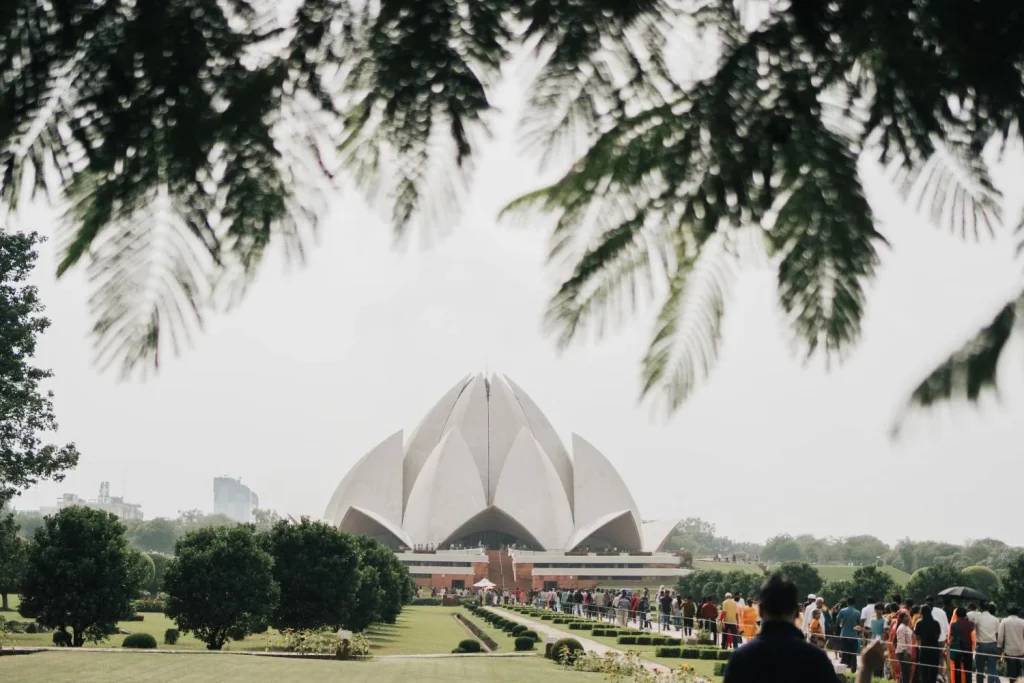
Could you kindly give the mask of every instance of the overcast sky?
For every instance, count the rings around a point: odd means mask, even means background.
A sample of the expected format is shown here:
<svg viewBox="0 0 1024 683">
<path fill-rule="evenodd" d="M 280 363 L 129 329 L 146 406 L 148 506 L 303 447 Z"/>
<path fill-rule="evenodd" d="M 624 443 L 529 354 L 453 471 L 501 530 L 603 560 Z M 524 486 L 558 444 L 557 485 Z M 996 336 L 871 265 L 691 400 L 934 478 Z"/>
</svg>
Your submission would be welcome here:
<svg viewBox="0 0 1024 683">
<path fill-rule="evenodd" d="M 1024 438 L 1024 363 L 1004 363 L 1001 401 L 944 409 L 911 419 L 899 440 L 891 440 L 887 431 L 902 400 L 921 375 L 993 315 L 1021 284 L 1022 263 L 1014 263 L 1008 236 L 976 245 L 935 229 L 902 205 L 878 173 L 869 173 L 869 196 L 891 243 L 872 287 L 862 343 L 844 365 L 829 372 L 802 364 L 777 313 L 773 273 L 766 269 L 745 272 L 729 309 L 720 366 L 679 413 L 666 420 L 638 401 L 639 363 L 651 329 L 649 311 L 600 342 L 579 344 L 561 356 L 540 329 L 542 311 L 555 283 L 543 263 L 547 225 L 519 228 L 496 224 L 501 205 L 541 182 L 533 160 L 519 154 L 510 130 L 515 102 L 504 100 L 509 116 L 498 121 L 496 141 L 485 148 L 470 205 L 449 235 L 428 249 L 393 250 L 387 224 L 354 193 L 339 193 L 319 245 L 306 268 L 289 270 L 272 258 L 241 308 L 213 320 L 194 348 L 146 383 L 121 383 L 91 366 L 87 292 L 79 274 L 55 283 L 53 242 L 45 246 L 37 279 L 53 325 L 39 346 L 39 361 L 53 370 L 61 439 L 77 442 L 82 462 L 61 484 L 43 484 L 16 501 L 20 509 L 49 504 L 63 491 L 94 498 L 103 479 L 113 491 L 143 505 L 147 518 L 193 508 L 212 510 L 212 478 L 224 474 L 239 476 L 259 494 L 262 507 L 319 518 L 340 478 L 363 453 L 399 428 L 408 431 L 461 375 L 486 369 L 507 374 L 530 394 L 567 441 L 574 430 L 592 442 L 619 468 L 646 518 L 699 516 L 714 522 L 721 534 L 758 541 L 780 532 L 839 536 L 871 532 L 890 543 L 904 536 L 955 541 L 990 536 L 1024 546 L 1024 525 L 998 511 L 1011 496 L 1019 502 Z M 37 206 L 22 217 L 22 227 L 52 234 L 57 214 Z"/>
</svg>

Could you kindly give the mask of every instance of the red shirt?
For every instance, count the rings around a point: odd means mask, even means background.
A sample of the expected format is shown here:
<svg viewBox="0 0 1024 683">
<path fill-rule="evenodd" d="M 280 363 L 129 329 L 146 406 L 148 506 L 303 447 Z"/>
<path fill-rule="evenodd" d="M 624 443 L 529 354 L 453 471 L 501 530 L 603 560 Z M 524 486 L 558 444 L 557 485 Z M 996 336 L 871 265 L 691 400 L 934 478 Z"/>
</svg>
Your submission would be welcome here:
<svg viewBox="0 0 1024 683">
<path fill-rule="evenodd" d="M 717 619 L 718 613 L 718 608 L 714 603 L 708 602 L 702 605 L 701 610 L 701 617 L 705 619 Z"/>
</svg>

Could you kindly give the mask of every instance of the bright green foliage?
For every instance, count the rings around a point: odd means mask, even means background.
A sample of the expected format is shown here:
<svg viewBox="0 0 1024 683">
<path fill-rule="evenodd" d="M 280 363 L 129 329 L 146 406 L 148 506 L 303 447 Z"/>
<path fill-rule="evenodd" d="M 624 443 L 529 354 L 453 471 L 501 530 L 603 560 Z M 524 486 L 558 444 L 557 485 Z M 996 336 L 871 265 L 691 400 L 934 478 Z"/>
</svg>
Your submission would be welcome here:
<svg viewBox="0 0 1024 683">
<path fill-rule="evenodd" d="M 1001 574 L 1001 587 L 999 599 L 1003 602 L 1003 606 L 1015 605 L 1024 609 L 1024 552 L 1019 552 Z"/>
<path fill-rule="evenodd" d="M 791 580 L 796 586 L 799 594 L 803 595 L 810 594 L 817 594 L 820 590 L 822 586 L 822 579 L 817 569 L 805 562 L 785 562 L 776 569 L 773 570 L 781 573 Z"/>
<path fill-rule="evenodd" d="M 31 362 L 35 353 L 37 338 L 50 326 L 36 287 L 27 283 L 37 259 L 36 247 L 43 239 L 37 235 L 8 232 L 0 224 L 0 360 L 0 455 L 0 507 L 16 493 L 41 480 L 62 481 L 65 471 L 77 465 L 78 453 L 73 443 L 62 446 L 42 443 L 42 434 L 55 432 L 58 426 L 53 407 L 53 394 L 40 385 L 53 375 L 51 371 L 34 366 Z M 4 138 L 5 120 L 9 107 L 2 91 L 11 85 L 3 79 L 5 43 L 0 38 L 0 101 L 5 102 L 0 118 L 0 140 Z M 4 16 L 0 12 L 0 26 L 4 25 Z M 6 152 L 0 151 L 0 165 Z"/>
<path fill-rule="evenodd" d="M 987 595 L 992 598 L 997 595 L 1000 585 L 999 576 L 990 568 L 982 566 L 968 566 L 961 571 L 964 578 L 965 585 L 975 589 Z"/>
<path fill-rule="evenodd" d="M 145 590 L 154 583 L 156 572 L 155 562 L 149 555 L 133 549 L 134 560 L 133 575 L 133 583 L 141 589 Z"/>
<path fill-rule="evenodd" d="M 966 578 L 960 569 L 951 564 L 941 563 L 932 567 L 928 567 L 915 571 L 912 575 L 904 589 L 904 597 L 908 597 L 920 604 L 927 597 L 934 597 L 938 601 L 938 593 L 947 588 L 966 585 Z"/>
<path fill-rule="evenodd" d="M 73 645 L 80 648 L 86 640 L 98 641 L 106 638 L 117 621 L 133 614 L 132 602 L 139 590 L 138 554 L 130 549 L 124 536 L 124 527 L 113 514 L 78 506 L 65 508 L 47 518 L 44 526 L 37 531 L 29 551 L 28 564 L 22 586 L 20 612 L 48 627 L 71 631 Z"/>
<path fill-rule="evenodd" d="M 250 634 L 264 631 L 278 602 L 279 590 L 272 573 L 273 559 L 260 545 L 252 526 L 240 525 L 233 527 L 210 527 L 191 532 L 176 543 L 176 558 L 166 567 L 163 586 L 168 595 L 165 613 L 176 621 L 182 634 L 192 632 L 212 650 L 220 650 L 229 639 L 239 640 Z"/>
<path fill-rule="evenodd" d="M 853 576 L 853 590 L 852 595 L 855 599 L 857 605 L 863 607 L 871 597 L 882 600 L 898 592 L 897 585 L 891 576 L 876 566 L 865 566 L 857 569 Z"/>
<path fill-rule="evenodd" d="M 0 601 L 0 609 L 9 610 L 8 594 L 19 592 L 27 567 L 28 551 L 29 543 L 18 535 L 18 527 L 13 514 L 0 514 Z"/>
<path fill-rule="evenodd" d="M 280 520 L 264 537 L 264 547 L 274 560 L 273 576 L 280 588 L 280 599 L 270 619 L 270 625 L 281 630 L 288 628 L 298 631 L 328 628 L 335 631 L 349 623 L 349 617 L 353 604 L 352 597 L 358 587 L 360 553 L 354 538 L 329 525 L 304 519 L 298 524 Z"/>
<path fill-rule="evenodd" d="M 156 638 L 151 634 L 147 633 L 135 633 L 126 636 L 122 644 L 122 648 L 147 649 L 155 649 L 157 646 Z"/>
</svg>

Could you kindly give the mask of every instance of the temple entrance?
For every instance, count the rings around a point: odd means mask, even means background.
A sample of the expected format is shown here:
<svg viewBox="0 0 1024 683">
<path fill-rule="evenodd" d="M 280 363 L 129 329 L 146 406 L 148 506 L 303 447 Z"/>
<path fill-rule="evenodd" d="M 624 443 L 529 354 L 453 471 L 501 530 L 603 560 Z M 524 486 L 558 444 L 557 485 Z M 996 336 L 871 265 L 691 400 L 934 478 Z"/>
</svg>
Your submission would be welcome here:
<svg viewBox="0 0 1024 683">
<path fill-rule="evenodd" d="M 483 547 L 489 550 L 498 550 L 511 546 L 528 550 L 543 550 L 543 548 L 521 524 L 499 508 L 492 506 L 480 512 L 453 532 L 440 547 L 445 548 L 457 547 L 470 548 Z"/>
</svg>

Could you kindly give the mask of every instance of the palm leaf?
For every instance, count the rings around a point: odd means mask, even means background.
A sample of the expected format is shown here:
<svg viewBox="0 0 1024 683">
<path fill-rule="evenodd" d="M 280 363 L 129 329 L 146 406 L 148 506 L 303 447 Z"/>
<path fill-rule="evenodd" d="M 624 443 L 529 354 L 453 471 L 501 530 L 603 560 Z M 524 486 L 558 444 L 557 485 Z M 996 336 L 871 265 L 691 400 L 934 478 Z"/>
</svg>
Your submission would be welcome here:
<svg viewBox="0 0 1024 683">
<path fill-rule="evenodd" d="M 642 364 L 642 397 L 654 392 L 660 393 L 668 413 L 678 409 L 700 381 L 709 375 L 716 361 L 726 304 L 738 273 L 739 261 L 731 245 L 729 231 L 719 231 L 705 242 L 695 259 L 680 253 L 675 271 L 670 274 L 668 295 L 658 314 L 653 337 Z"/>
<path fill-rule="evenodd" d="M 998 364 L 1002 353 L 1012 333 L 1024 319 L 1024 292 L 1015 300 L 1010 302 L 999 311 L 992 320 L 963 346 L 952 354 L 924 379 L 913 392 L 910 403 L 922 406 L 928 406 L 941 401 L 946 401 L 960 396 L 974 401 L 987 389 L 995 387 Z"/>
</svg>

